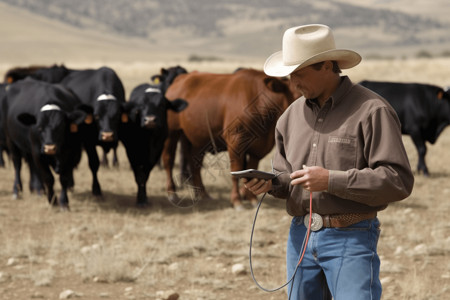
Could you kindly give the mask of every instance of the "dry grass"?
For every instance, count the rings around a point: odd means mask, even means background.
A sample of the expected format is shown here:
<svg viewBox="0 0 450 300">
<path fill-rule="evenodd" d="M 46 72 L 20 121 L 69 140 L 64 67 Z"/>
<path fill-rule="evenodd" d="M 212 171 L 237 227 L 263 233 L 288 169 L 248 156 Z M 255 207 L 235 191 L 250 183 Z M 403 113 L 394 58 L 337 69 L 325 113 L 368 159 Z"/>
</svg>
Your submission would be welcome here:
<svg viewBox="0 0 450 300">
<path fill-rule="evenodd" d="M 13 171 L 11 163 L 0 171 L 0 299 L 56 299 L 63 290 L 71 289 L 82 299 L 157 299 L 162 291 L 176 291 L 181 299 L 284 299 L 285 291 L 268 294 L 257 289 L 249 276 L 248 261 L 249 238 L 254 209 L 236 213 L 229 205 L 230 180 L 228 176 L 228 161 L 225 153 L 207 157 L 203 173 L 206 186 L 215 200 L 208 203 L 200 202 L 187 208 L 176 208 L 165 199 L 165 174 L 156 167 L 151 174 L 147 189 L 153 205 L 148 209 L 135 208 L 136 186 L 123 149 L 119 147 L 120 168 L 114 169 L 101 169 L 98 176 L 104 192 L 104 198 L 101 202 L 90 195 L 91 178 L 85 155 L 75 174 L 75 189 L 70 195 L 71 213 L 61 213 L 49 207 L 45 199 L 30 194 L 26 188 L 21 200 L 11 201 Z M 450 175 L 448 150 L 450 146 L 450 130 L 446 129 L 435 145 L 428 146 L 427 162 L 432 176 L 427 178 L 417 175 L 413 194 L 406 200 L 392 205 L 379 215 L 383 224 L 379 250 L 382 260 L 383 299 L 444 299 L 450 291 L 450 242 L 447 215 L 450 211 L 448 199 L 450 192 L 449 179 Z M 285 280 L 285 245 L 290 219 L 284 212 L 284 202 L 269 197 L 263 205 L 258 221 L 254 244 L 254 269 L 258 279 L 264 286 L 275 287 Z M 393 61 L 366 61 L 354 70 L 345 71 L 355 80 L 372 79 L 421 82 L 447 85 L 450 81 L 449 60 L 422 60 L 416 61 L 397 60 Z M 168 61 L 164 63 L 109 63 L 123 80 L 128 93 L 137 84 L 145 81 L 160 68 L 180 64 L 188 69 L 215 72 L 230 72 L 239 66 L 261 67 L 256 63 L 246 65 L 241 62 L 217 62 L 209 64 L 195 64 L 179 61 Z M 416 149 L 406 135 L 404 140 L 413 169 L 417 161 Z M 232 275 L 231 266 L 241 262 L 247 269 L 246 275 Z M 101 63 L 67 63 L 70 68 L 95 67 Z M 270 170 L 270 154 L 261 162 L 260 169 Z M 24 187 L 29 183 L 26 168 L 23 173 Z M 0 75 L 11 65 L 0 65 Z M 182 190 L 183 195 L 189 200 L 189 190 Z"/>
</svg>

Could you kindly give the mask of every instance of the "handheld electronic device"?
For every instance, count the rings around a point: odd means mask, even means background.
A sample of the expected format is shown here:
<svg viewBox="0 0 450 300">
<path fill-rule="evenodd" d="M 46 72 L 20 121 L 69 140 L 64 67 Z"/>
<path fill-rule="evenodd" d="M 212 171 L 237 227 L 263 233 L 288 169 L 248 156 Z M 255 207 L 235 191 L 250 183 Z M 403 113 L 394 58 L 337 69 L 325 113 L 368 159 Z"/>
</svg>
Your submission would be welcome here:
<svg viewBox="0 0 450 300">
<path fill-rule="evenodd" d="M 270 172 L 266 172 L 254 169 L 248 169 L 244 170 L 231 172 L 231 175 L 235 177 L 241 178 L 245 178 L 250 179 L 255 178 L 267 180 L 272 179 L 276 177 L 276 174 Z"/>
</svg>

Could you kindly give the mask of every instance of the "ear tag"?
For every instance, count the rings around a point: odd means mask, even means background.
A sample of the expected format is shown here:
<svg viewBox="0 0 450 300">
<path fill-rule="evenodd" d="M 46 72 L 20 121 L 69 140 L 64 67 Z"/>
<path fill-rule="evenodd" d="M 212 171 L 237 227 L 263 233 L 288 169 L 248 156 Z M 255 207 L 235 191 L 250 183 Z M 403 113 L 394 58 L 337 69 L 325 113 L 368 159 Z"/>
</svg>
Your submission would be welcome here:
<svg viewBox="0 0 450 300">
<path fill-rule="evenodd" d="M 128 121 L 128 115 L 126 113 L 122 113 L 121 118 L 122 123 L 127 123 Z"/>
<path fill-rule="evenodd" d="M 77 124 L 73 123 L 71 123 L 70 126 L 70 131 L 71 133 L 75 133 L 78 132 L 78 128 Z"/>
<path fill-rule="evenodd" d="M 160 81 L 159 77 L 156 77 L 153 81 L 154 84 L 159 84 L 160 82 Z"/>
<path fill-rule="evenodd" d="M 88 114 L 85 119 L 84 122 L 87 124 L 91 124 L 93 121 L 93 116 L 90 114 Z"/>
<path fill-rule="evenodd" d="M 442 100 L 444 92 L 443 94 L 443 91 L 439 91 L 437 95 L 437 98 L 440 100 Z"/>
</svg>

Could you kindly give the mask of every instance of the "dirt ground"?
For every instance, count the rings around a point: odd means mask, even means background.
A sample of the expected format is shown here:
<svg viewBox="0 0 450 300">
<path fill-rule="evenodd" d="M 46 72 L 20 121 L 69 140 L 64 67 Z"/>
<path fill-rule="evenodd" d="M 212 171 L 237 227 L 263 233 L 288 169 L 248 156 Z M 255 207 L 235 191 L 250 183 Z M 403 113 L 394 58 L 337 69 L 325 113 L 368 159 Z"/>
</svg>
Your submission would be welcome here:
<svg viewBox="0 0 450 300">
<path fill-rule="evenodd" d="M 91 178 L 85 154 L 75 174 L 75 188 L 69 195 L 71 211 L 64 213 L 49 206 L 45 198 L 28 193 L 28 169 L 23 167 L 24 194 L 19 200 L 12 200 L 13 170 L 11 162 L 0 170 L 0 299 L 61 299 L 65 297 L 81 299 L 167 299 L 178 294 L 180 299 L 286 299 L 286 289 L 269 294 L 258 289 L 251 278 L 248 260 L 250 235 L 255 209 L 248 205 L 246 210 L 237 212 L 228 204 L 231 181 L 228 175 L 228 164 L 226 153 L 206 157 L 203 173 L 204 181 L 214 200 L 207 202 L 188 203 L 184 208 L 173 206 L 166 198 L 164 172 L 156 167 L 152 172 L 147 188 L 152 205 L 144 209 L 135 208 L 136 185 L 123 149 L 119 147 L 120 167 L 100 168 L 99 178 L 104 194 L 103 199 L 96 199 L 90 194 Z M 450 129 L 446 128 L 435 145 L 428 145 L 427 162 L 431 175 L 427 178 L 417 174 L 413 193 L 408 199 L 391 205 L 379 214 L 382 232 L 378 247 L 381 258 L 381 278 L 383 285 L 383 299 L 447 299 L 450 292 L 450 225 L 448 221 L 450 189 Z M 290 220 L 284 209 L 284 201 L 268 197 L 264 201 L 257 221 L 253 247 L 253 266 L 257 280 L 267 288 L 277 287 L 285 282 L 285 247 Z M 409 138 L 405 135 L 404 140 L 412 167 L 416 167 L 417 153 Z M 269 170 L 271 154 L 261 162 L 260 169 Z M 180 192 L 189 200 L 189 188 Z M 237 267 L 243 268 L 235 273 Z"/>
</svg>

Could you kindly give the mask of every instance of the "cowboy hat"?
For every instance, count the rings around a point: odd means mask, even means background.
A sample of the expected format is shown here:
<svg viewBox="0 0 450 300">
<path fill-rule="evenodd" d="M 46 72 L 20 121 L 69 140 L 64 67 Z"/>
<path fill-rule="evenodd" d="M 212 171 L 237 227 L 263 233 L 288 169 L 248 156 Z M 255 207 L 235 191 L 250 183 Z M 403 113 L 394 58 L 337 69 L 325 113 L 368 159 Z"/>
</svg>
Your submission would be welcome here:
<svg viewBox="0 0 450 300">
<path fill-rule="evenodd" d="M 347 69 L 356 66 L 361 60 L 361 56 L 357 53 L 351 50 L 341 49 L 336 49 L 334 38 L 330 28 L 328 26 L 319 24 L 311 24 L 290 28 L 285 31 L 282 43 L 282 50 L 271 55 L 266 61 L 264 65 L 264 72 L 270 76 L 281 77 L 289 75 L 294 71 L 319 62 L 331 60 L 336 61 L 341 69 Z"/>
</svg>

